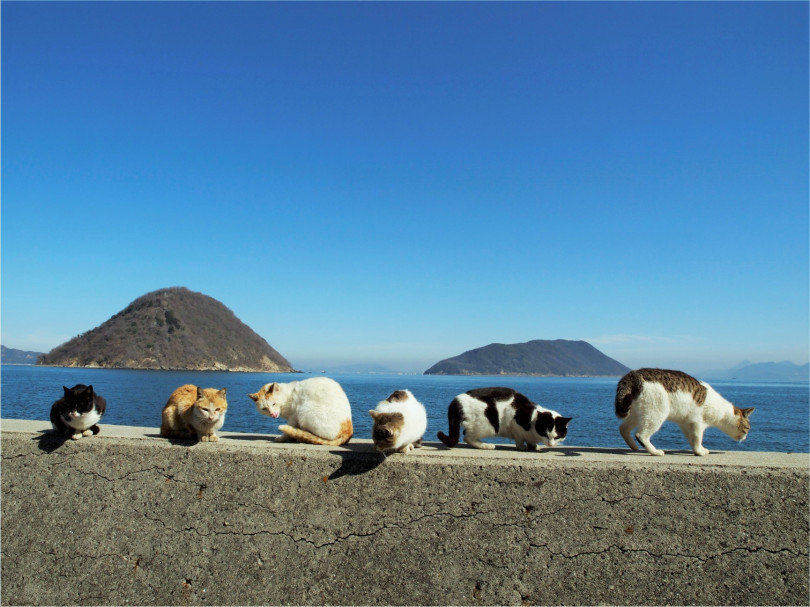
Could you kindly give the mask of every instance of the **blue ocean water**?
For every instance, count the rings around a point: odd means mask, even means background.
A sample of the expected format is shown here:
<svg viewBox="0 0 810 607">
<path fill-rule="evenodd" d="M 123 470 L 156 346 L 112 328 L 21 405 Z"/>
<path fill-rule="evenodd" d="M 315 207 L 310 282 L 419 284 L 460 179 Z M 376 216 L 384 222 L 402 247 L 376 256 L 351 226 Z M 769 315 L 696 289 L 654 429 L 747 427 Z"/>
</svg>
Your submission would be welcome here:
<svg viewBox="0 0 810 607">
<path fill-rule="evenodd" d="M 160 425 L 161 411 L 168 397 L 175 388 L 186 383 L 215 388 L 227 387 L 229 407 L 223 431 L 278 435 L 278 426 L 284 422 L 260 415 L 247 395 L 270 381 L 297 381 L 313 376 L 306 374 L 283 374 L 87 369 L 3 365 L 0 369 L 0 418 L 48 420 L 51 403 L 62 396 L 62 385 L 89 384 L 108 401 L 108 409 L 101 423 L 156 428 Z M 436 441 L 436 431 L 447 431 L 447 407 L 456 395 L 474 388 L 498 385 L 514 388 L 541 405 L 573 418 L 565 445 L 586 447 L 625 448 L 613 410 L 613 401 L 618 378 L 566 378 L 337 374 L 330 376 L 342 385 L 352 403 L 355 438 L 370 438 L 372 424 L 368 412 L 395 390 L 408 388 L 425 406 L 429 415 L 426 442 Z M 710 383 L 723 396 L 740 407 L 757 407 L 752 416 L 752 430 L 744 442 L 738 443 L 716 429 L 709 429 L 704 438 L 704 446 L 711 450 L 810 452 L 810 385 L 806 383 L 747 383 L 728 381 Z M 655 446 L 665 450 L 689 450 L 688 444 L 677 425 L 666 423 L 654 438 Z M 511 443 L 504 439 L 487 439 L 497 443 Z"/>
</svg>

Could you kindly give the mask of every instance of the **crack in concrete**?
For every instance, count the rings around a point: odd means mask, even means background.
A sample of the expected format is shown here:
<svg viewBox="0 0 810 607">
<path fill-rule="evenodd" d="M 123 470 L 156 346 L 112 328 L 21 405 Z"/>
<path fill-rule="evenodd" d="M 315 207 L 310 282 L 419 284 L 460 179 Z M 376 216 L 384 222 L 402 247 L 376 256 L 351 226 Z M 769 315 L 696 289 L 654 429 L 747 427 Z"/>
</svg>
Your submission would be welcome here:
<svg viewBox="0 0 810 607">
<path fill-rule="evenodd" d="M 530 543 L 530 548 L 543 548 L 547 550 L 552 557 L 561 557 L 567 559 L 576 559 L 585 556 L 592 556 L 605 554 L 614 549 L 618 550 L 624 554 L 645 554 L 655 558 L 678 558 L 691 559 L 704 563 L 719 558 L 727 556 L 740 551 L 754 554 L 762 552 L 776 555 L 786 553 L 793 557 L 805 557 L 810 556 L 810 553 L 804 552 L 797 553 L 787 548 L 773 550 L 762 547 L 752 548 L 738 547 L 708 556 L 704 556 L 676 553 L 657 553 L 644 549 L 628 548 L 613 544 L 602 550 L 594 551 L 586 551 L 579 553 L 567 554 L 563 552 L 555 552 L 546 544 L 540 544 Z"/>
</svg>

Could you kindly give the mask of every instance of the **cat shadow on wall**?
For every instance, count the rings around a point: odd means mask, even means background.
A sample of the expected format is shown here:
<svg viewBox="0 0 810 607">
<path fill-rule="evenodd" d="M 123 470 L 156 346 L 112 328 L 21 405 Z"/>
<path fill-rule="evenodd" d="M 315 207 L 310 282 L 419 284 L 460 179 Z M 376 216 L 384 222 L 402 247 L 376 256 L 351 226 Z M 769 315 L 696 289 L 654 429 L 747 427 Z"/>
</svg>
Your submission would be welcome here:
<svg viewBox="0 0 810 607">
<path fill-rule="evenodd" d="M 182 439 L 170 437 L 166 437 L 162 436 L 158 433 L 148 433 L 143 435 L 148 438 L 157 438 L 168 442 L 173 445 L 184 446 L 191 447 L 198 444 L 200 441 L 193 439 Z"/>
<path fill-rule="evenodd" d="M 72 439 L 68 436 L 51 430 L 43 430 L 41 435 L 32 439 L 38 441 L 38 448 L 45 453 L 52 453 L 61 447 L 66 442 Z"/>
<path fill-rule="evenodd" d="M 328 480 L 333 480 L 347 475 L 352 476 L 364 474 L 376 468 L 385 461 L 386 456 L 367 446 L 359 445 L 344 445 L 342 449 L 330 451 L 330 453 L 340 456 L 342 461 L 340 466 L 328 476 Z"/>
</svg>

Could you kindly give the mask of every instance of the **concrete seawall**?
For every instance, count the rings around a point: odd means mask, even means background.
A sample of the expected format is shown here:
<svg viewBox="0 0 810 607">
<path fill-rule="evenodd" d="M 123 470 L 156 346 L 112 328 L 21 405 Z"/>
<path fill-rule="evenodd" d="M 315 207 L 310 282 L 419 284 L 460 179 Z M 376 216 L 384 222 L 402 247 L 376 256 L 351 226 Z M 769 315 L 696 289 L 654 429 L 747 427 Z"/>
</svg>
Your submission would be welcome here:
<svg viewBox="0 0 810 607">
<path fill-rule="evenodd" d="M 510 446 L 487 452 L 463 448 L 444 450 L 431 443 L 412 454 L 379 458 L 368 441 L 354 440 L 344 448 L 270 443 L 267 436 L 223 432 L 221 442 L 193 444 L 158 439 L 156 429 L 102 425 L 100 436 L 58 443 L 46 423 L 2 420 L 2 555 L 2 604 L 142 604 L 146 605 L 355 604 L 377 605 L 538 604 L 809 604 L 809 454 L 715 453 L 700 459 L 684 451 L 657 458 L 628 451 L 567 447 L 539 453 L 519 453 Z"/>
</svg>

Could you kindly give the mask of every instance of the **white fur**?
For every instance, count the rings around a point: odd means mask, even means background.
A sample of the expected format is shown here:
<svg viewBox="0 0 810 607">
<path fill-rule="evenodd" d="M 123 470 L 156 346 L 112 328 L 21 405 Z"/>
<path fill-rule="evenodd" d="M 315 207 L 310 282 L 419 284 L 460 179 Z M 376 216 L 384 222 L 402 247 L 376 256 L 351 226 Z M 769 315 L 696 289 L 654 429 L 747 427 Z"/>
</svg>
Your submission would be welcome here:
<svg viewBox="0 0 810 607">
<path fill-rule="evenodd" d="M 75 440 L 82 438 L 82 436 L 89 436 L 93 434 L 91 428 L 99 422 L 102 416 L 94 406 L 89 412 L 82 414 L 77 414 L 74 410 L 68 418 L 61 416 L 64 422 L 76 431 L 71 437 Z M 55 430 L 57 428 L 52 424 Z"/>
<path fill-rule="evenodd" d="M 692 447 L 694 454 L 700 456 L 706 455 L 710 452 L 702 446 L 702 437 L 707 427 L 716 427 L 736 440 L 744 440 L 746 436 L 738 431 L 738 417 L 732 404 L 721 396 L 708 383 L 700 382 L 708 391 L 704 403 L 699 405 L 695 402 L 691 393 L 683 391 L 670 393 L 660 383 L 644 381 L 641 393 L 632 403 L 627 416 L 620 425 L 620 431 L 623 438 L 633 450 L 639 450 L 632 438 L 632 431 L 637 428 L 636 436 L 649 453 L 657 456 L 664 455 L 664 451 L 655 448 L 650 439 L 667 420 L 675 422 L 680 428 Z"/>
<path fill-rule="evenodd" d="M 337 438 L 341 430 L 341 424 L 347 420 L 351 420 L 351 408 L 348 398 L 340 385 L 335 381 L 326 377 L 317 377 L 299 381 L 277 384 L 271 395 L 265 393 L 270 384 L 265 384 L 260 391 L 256 405 L 259 412 L 274 418 L 280 417 L 286 420 L 288 425 L 305 430 L 319 437 L 330 440 Z M 276 438 L 276 442 L 285 442 L 290 439 L 285 435 Z"/>
<path fill-rule="evenodd" d="M 498 436 L 514 439 L 517 450 L 535 449 L 541 440 L 547 447 L 555 447 L 562 439 L 558 440 L 556 431 L 552 429 L 551 438 L 538 434 L 535 429 L 535 421 L 539 412 L 550 412 L 555 418 L 561 415 L 555 411 L 550 410 L 537 405 L 532 415 L 530 430 L 527 431 L 514 421 L 516 411 L 511 405 L 514 397 L 496 403 L 499 416 L 499 430 L 496 434 L 492 425 L 485 415 L 486 403 L 465 393 L 456 397 L 461 404 L 464 412 L 464 421 L 461 425 L 464 429 L 464 439 L 467 444 L 479 449 L 495 449 L 495 444 L 480 442 L 482 438 Z"/>
<path fill-rule="evenodd" d="M 224 424 L 226 412 L 217 412 L 215 403 L 208 402 L 207 406 L 199 406 L 193 405 L 192 411 L 193 425 L 200 435 L 207 434 L 215 434 Z"/>
<path fill-rule="evenodd" d="M 401 413 L 405 419 L 397 440 L 391 450 L 398 450 L 404 448 L 403 452 L 408 453 L 414 448 L 413 444 L 422 439 L 427 427 L 427 416 L 425 408 L 413 395 L 409 390 L 404 390 L 408 397 L 405 401 L 390 402 L 386 400 L 382 401 L 376 406 L 375 411 L 381 413 Z"/>
</svg>

